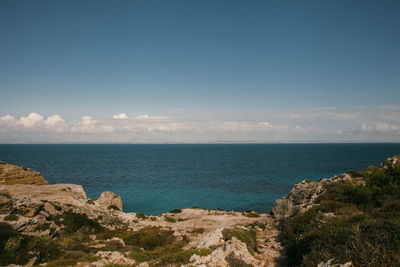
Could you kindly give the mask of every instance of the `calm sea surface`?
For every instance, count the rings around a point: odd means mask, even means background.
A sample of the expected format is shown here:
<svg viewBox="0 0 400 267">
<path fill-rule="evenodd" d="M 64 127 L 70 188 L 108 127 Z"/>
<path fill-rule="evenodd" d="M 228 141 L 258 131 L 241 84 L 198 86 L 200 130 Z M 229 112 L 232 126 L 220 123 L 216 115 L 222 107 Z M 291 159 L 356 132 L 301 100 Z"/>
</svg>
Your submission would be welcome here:
<svg viewBox="0 0 400 267">
<path fill-rule="evenodd" d="M 242 144 L 222 144 L 218 145 L 0 145 L 0 160 L 20 164 L 41 172 L 49 183 L 67 183 L 82 184 L 89 197 L 96 198 L 103 191 L 112 191 L 122 196 L 124 211 L 141 212 L 154 215 L 177 208 L 197 206 L 204 208 L 218 208 L 226 210 L 254 210 L 258 212 L 269 212 L 275 200 L 287 194 L 293 185 L 305 179 L 318 179 L 322 177 L 330 177 L 350 169 L 360 170 L 365 167 L 379 164 L 388 157 L 400 154 L 400 144 L 256 144 L 252 145 Z"/>
</svg>

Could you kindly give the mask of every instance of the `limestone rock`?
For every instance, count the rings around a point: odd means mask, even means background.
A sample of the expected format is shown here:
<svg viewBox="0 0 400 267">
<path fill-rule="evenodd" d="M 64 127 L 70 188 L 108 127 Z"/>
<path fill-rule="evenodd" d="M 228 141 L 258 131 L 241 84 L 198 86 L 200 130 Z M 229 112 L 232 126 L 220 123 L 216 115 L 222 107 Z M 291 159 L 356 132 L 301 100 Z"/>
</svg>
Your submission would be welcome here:
<svg viewBox="0 0 400 267">
<path fill-rule="evenodd" d="M 353 266 L 352 262 L 348 262 L 343 264 L 335 264 L 333 263 L 334 259 L 332 259 L 328 260 L 329 261 L 319 263 L 317 267 L 351 267 Z"/>
<path fill-rule="evenodd" d="M 327 185 L 334 183 L 346 183 L 348 184 L 365 186 L 365 181 L 360 177 L 354 177 L 349 174 L 345 173 L 345 174 L 335 176 L 329 179 L 324 178 L 319 181 L 311 181 L 305 180 L 295 185 L 287 196 L 277 200 L 274 205 L 272 211 L 275 219 L 278 220 L 294 216 L 299 213 L 302 213 L 315 206 L 318 199 L 321 195 L 325 193 Z"/>
<path fill-rule="evenodd" d="M 123 239 L 116 237 L 112 237 L 114 238 L 108 239 L 105 241 L 107 245 L 112 245 L 121 247 L 125 247 L 125 241 L 124 243 Z"/>
<path fill-rule="evenodd" d="M 100 196 L 95 202 L 96 204 L 107 208 L 108 207 L 114 205 L 122 211 L 122 202 L 121 197 L 111 192 L 102 192 Z"/>
<path fill-rule="evenodd" d="M 217 229 L 205 235 L 203 239 L 197 247 L 197 248 L 201 249 L 202 248 L 209 248 L 215 246 L 217 246 L 223 244 L 223 236 L 222 232 L 223 228 L 217 228 Z"/>
<path fill-rule="evenodd" d="M 102 259 L 98 261 L 92 263 L 93 266 L 99 266 L 97 267 L 103 266 L 109 264 L 131 265 L 132 265 L 136 262 L 135 261 L 128 258 L 122 253 L 117 251 L 100 251 L 96 253 L 96 256 L 100 256 Z"/>
<path fill-rule="evenodd" d="M 258 266 L 259 261 L 252 256 L 249 252 L 247 248 L 246 244 L 234 237 L 231 240 L 227 241 L 225 245 L 216 249 L 209 255 L 201 257 L 195 254 L 190 258 L 190 263 L 186 266 L 216 266 L 214 267 L 221 266 L 228 266 L 226 259 L 226 257 L 232 256 L 248 264 L 253 264 L 253 266 Z"/>
<path fill-rule="evenodd" d="M 70 184 L 63 184 L 45 185 L 39 186 L 23 184 L 14 184 L 10 185 L 0 185 L 0 191 L 5 192 L 11 196 L 14 201 L 18 201 L 19 205 L 25 205 L 33 203 L 41 203 L 45 201 L 66 204 L 77 206 L 81 206 L 86 205 L 87 200 L 85 191 L 83 190 L 82 186 L 78 185 Z"/>
<path fill-rule="evenodd" d="M 9 163 L 5 163 L 0 161 L 0 184 L 23 184 L 40 185 L 44 185 L 48 184 L 44 178 L 39 172 L 29 169 L 27 169 L 21 166 Z"/>
</svg>

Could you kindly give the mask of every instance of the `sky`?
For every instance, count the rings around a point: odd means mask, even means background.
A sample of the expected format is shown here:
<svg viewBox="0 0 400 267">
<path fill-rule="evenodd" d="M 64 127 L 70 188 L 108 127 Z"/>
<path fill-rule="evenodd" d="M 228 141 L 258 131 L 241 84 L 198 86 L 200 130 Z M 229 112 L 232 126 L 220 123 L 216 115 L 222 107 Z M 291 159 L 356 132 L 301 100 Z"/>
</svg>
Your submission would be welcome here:
<svg viewBox="0 0 400 267">
<path fill-rule="evenodd" d="M 1 0 L 0 5 L 0 143 L 196 143 L 243 142 L 258 143 L 281 142 L 400 142 L 400 2 L 396 0 L 274 1 L 186 1 L 152 1 L 92 0 L 46 1 Z"/>
</svg>

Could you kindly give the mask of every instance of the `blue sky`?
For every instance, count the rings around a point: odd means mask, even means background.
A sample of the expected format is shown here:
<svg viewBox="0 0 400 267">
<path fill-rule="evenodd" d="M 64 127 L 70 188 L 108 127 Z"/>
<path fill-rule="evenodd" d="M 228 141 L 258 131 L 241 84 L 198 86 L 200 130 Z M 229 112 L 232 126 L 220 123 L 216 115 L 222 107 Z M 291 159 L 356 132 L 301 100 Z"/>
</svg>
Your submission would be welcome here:
<svg viewBox="0 0 400 267">
<path fill-rule="evenodd" d="M 0 142 L 44 142 L 50 138 L 54 142 L 184 142 L 251 141 L 257 142 L 297 140 L 302 141 L 400 141 L 399 105 L 400 101 L 400 1 L 394 1 L 174 1 L 30 1 L 2 0 L 0 4 L 0 118 Z M 115 127 L 109 133 L 87 132 L 82 136 L 71 125 L 83 123 L 83 116 L 90 116 L 98 128 Z M 257 125 L 281 125 L 288 132 L 259 133 L 246 123 Z M 142 135 L 130 132 L 122 137 L 121 132 L 144 119 L 147 113 L 147 123 L 157 121 L 142 129 Z M 56 114 L 68 126 L 48 129 L 44 121 Z M 332 123 L 329 116 L 310 119 L 310 113 L 325 114 L 327 109 L 336 114 Z M 29 118 L 36 122 L 29 128 L 20 119 L 28 118 L 31 113 L 44 117 Z M 226 132 L 216 128 L 224 123 L 241 125 Z M 169 130 L 156 137 L 148 134 L 152 128 Z M 342 113 L 350 114 L 354 120 L 337 120 Z M 302 135 L 294 131 L 295 127 L 312 131 Z M 126 113 L 126 118 L 116 121 L 111 116 Z M 353 133 L 369 129 L 368 135 Z M 239 126 L 246 131 L 236 132 Z M 377 129 L 388 129 L 384 134 Z"/>
</svg>

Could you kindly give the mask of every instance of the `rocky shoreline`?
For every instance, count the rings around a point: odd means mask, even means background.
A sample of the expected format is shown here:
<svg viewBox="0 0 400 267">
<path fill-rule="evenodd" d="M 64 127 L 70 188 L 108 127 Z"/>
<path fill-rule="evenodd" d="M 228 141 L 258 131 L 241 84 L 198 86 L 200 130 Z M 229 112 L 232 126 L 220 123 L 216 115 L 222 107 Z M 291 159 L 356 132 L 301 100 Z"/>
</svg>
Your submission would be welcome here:
<svg viewBox="0 0 400 267">
<path fill-rule="evenodd" d="M 1 255 L 10 256 L 8 260 L 4 258 L 0 265 L 19 266 L 45 265 L 50 266 L 274 266 L 285 265 L 285 255 L 280 239 L 280 225 L 283 221 L 309 210 L 316 205 L 329 186 L 337 184 L 364 186 L 366 182 L 356 173 L 349 173 L 318 181 L 304 181 L 294 186 L 288 196 L 276 201 L 271 214 L 258 214 L 252 211 L 242 212 L 211 210 L 196 208 L 177 209 L 157 216 L 150 216 L 140 213 L 123 213 L 121 198 L 111 192 L 103 192 L 98 199 L 88 199 L 81 185 L 65 184 L 48 185 L 45 179 L 37 172 L 13 164 L 0 162 L 0 223 L 3 230 L 10 235 L 0 240 L 2 248 Z M 29 245 L 29 242 L 38 243 L 45 242 L 58 249 L 51 255 L 47 255 L 40 246 Z M 387 160 L 382 167 L 399 164 L 399 156 Z M 336 265 L 330 260 L 319 266 L 352 266 L 351 262 Z M 326 214 L 327 218 L 332 215 Z"/>
</svg>

